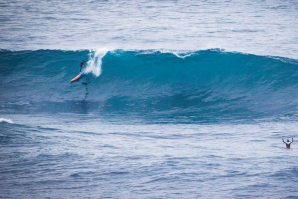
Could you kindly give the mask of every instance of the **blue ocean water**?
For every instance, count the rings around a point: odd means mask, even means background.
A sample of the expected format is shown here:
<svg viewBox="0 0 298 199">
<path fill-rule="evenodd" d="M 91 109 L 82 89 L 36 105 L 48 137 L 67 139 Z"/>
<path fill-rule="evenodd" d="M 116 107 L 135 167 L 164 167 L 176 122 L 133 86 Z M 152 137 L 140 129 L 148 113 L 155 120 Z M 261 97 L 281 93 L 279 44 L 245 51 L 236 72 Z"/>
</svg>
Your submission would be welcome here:
<svg viewBox="0 0 298 199">
<path fill-rule="evenodd" d="M 34 1 L 14 1 L 0 3 L 0 198 L 248 198 L 298 198 L 298 158 L 296 150 L 298 98 L 298 27 L 298 4 L 294 1 L 181 1 Z M 85 75 L 79 82 L 69 83 L 79 72 L 81 60 L 88 60 L 84 69 Z M 294 139 L 290 150 L 286 150 L 282 139 Z"/>
</svg>

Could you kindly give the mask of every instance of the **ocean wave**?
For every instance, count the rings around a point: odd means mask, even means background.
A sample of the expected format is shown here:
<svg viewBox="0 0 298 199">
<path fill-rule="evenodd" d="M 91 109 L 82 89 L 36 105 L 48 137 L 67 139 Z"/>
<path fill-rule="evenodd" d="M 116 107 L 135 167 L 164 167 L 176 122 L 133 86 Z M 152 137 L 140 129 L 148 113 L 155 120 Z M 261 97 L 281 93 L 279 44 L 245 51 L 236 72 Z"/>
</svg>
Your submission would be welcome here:
<svg viewBox="0 0 298 199">
<path fill-rule="evenodd" d="M 298 60 L 279 57 L 262 56 L 233 52 L 229 52 L 219 49 L 215 49 L 196 51 L 139 50 L 114 50 L 102 49 L 98 50 L 66 51 L 56 50 L 21 51 L 0 51 L 1 67 L 0 81 L 2 86 L 0 100 L 3 105 L 0 111 L 5 112 L 43 111 L 68 112 L 76 111 L 74 104 L 85 99 L 90 111 L 115 113 L 122 112 L 127 114 L 131 113 L 152 114 L 158 117 L 186 116 L 199 118 L 204 117 L 216 117 L 237 116 L 250 117 L 284 115 L 294 115 L 298 107 L 297 99 L 298 95 Z M 79 64 L 82 59 L 88 60 L 85 71 L 87 75 L 79 82 L 69 84 L 70 80 L 79 73 Z"/>
</svg>

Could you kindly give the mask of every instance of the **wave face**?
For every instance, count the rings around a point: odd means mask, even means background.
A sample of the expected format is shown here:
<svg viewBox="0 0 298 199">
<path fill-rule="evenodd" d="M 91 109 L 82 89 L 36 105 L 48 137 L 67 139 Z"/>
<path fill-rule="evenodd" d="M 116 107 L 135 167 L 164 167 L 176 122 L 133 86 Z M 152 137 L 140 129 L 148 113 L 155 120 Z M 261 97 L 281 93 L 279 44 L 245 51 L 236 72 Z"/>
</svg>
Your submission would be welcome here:
<svg viewBox="0 0 298 199">
<path fill-rule="evenodd" d="M 117 50 L 113 51 L 90 51 L 86 50 L 78 51 L 45 50 L 31 51 L 10 51 L 2 50 L 0 54 L 1 66 L 0 80 L 1 84 L 0 95 L 1 108 L 0 113 L 37 114 L 35 113 L 56 114 L 60 113 L 75 114 L 89 114 L 101 116 L 112 116 L 126 118 L 135 117 L 159 121 L 164 120 L 208 122 L 214 122 L 224 120 L 254 119 L 267 118 L 294 117 L 298 107 L 297 99 L 298 95 L 298 64 L 297 60 L 275 57 L 261 56 L 223 51 L 216 49 L 190 52 L 132 51 Z M 82 59 L 90 59 L 85 70 L 88 74 L 79 82 L 70 84 L 70 80 L 79 73 L 79 64 Z M 84 82 L 89 84 L 83 86 Z"/>
</svg>

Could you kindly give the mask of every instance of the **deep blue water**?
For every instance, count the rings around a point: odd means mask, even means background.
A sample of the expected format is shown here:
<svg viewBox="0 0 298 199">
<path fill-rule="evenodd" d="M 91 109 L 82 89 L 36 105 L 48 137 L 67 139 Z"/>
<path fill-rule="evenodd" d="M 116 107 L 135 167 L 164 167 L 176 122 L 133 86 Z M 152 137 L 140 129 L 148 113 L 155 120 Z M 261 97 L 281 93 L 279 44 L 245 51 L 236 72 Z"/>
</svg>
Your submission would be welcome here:
<svg viewBox="0 0 298 199">
<path fill-rule="evenodd" d="M 296 145 L 298 118 L 298 73 L 297 2 L 269 1 L 193 1 L 85 1 L 62 2 L 58 1 L 18 1 L 0 2 L 0 183 L 0 198 L 298 198 L 298 159 Z M 86 75 L 80 81 L 71 84 L 70 80 L 79 73 L 81 59 L 88 60 L 85 70 Z M 282 139 L 295 138 L 290 150 L 286 150 Z"/>
</svg>

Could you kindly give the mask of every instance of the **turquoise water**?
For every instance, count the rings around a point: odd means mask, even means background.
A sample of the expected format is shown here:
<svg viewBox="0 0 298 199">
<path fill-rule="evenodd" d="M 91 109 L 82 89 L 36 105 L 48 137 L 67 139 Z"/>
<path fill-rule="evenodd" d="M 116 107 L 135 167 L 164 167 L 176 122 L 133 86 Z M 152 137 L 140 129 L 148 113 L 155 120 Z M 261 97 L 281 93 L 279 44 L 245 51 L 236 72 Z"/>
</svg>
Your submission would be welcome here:
<svg viewBox="0 0 298 199">
<path fill-rule="evenodd" d="M 285 117 L 296 120 L 297 102 L 292 99 L 297 99 L 298 74 L 296 69 L 298 64 L 297 60 L 278 57 L 258 56 L 250 54 L 234 53 L 214 49 L 201 51 L 187 52 L 178 54 L 158 51 L 127 51 L 119 50 L 102 52 L 94 51 L 70 51 L 50 50 L 28 51 L 1 51 L 1 71 L 1 102 L 2 106 L 1 113 L 55 114 L 68 114 L 91 113 L 96 117 L 107 116 L 123 117 L 128 120 L 135 118 L 154 123 L 162 121 L 185 123 L 234 122 L 238 120 L 245 122 L 250 122 L 254 119 L 278 120 Z M 85 69 L 86 75 L 78 82 L 70 84 L 70 80 L 79 73 L 79 65 L 77 61 L 77 56 L 89 60 Z"/>
<path fill-rule="evenodd" d="M 0 3 L 0 132 L 0 198 L 247 198 L 298 198 L 297 180 L 297 155 L 296 148 L 298 96 L 297 25 L 297 2 L 267 1 L 226 1 L 222 2 L 206 1 L 189 2 L 185 1 L 81 1 L 66 2 L 54 1 L 36 2 L 13 1 Z M 80 81 L 71 84 L 70 80 L 78 74 L 81 59 L 88 60 L 84 70 L 86 74 Z M 294 137 L 290 150 L 286 150 L 281 138 L 288 139 Z"/>
</svg>

